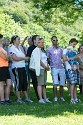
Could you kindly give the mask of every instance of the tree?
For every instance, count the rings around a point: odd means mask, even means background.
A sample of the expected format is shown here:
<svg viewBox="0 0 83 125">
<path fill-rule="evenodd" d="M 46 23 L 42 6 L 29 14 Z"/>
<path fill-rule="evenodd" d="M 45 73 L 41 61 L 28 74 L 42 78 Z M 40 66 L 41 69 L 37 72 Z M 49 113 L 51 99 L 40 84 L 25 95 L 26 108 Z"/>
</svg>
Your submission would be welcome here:
<svg viewBox="0 0 83 125">
<path fill-rule="evenodd" d="M 81 15 L 79 16 L 83 15 L 83 0 L 31 0 L 34 2 L 34 6 L 39 9 L 40 9 L 40 11 L 44 16 L 44 17 L 46 20 L 47 21 L 49 20 L 50 22 L 54 15 L 55 19 L 55 23 L 57 23 L 56 19 L 57 17 L 58 22 L 60 22 L 67 25 L 73 23 L 78 19 L 79 15 Z M 35 15 L 35 18 L 40 19 L 40 14 L 38 18 L 38 16 L 36 17 Z M 25 0 L 27 1 L 29 0 Z"/>
</svg>

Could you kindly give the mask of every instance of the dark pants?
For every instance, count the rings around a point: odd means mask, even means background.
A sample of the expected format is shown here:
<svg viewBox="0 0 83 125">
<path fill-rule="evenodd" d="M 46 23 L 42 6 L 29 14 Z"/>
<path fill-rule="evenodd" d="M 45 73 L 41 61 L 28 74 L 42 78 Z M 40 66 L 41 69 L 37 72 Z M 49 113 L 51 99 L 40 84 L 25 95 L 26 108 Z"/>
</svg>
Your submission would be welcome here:
<svg viewBox="0 0 83 125">
<path fill-rule="evenodd" d="M 37 82 L 38 84 L 37 79 L 35 72 L 32 70 L 30 70 L 30 73 L 32 81 L 33 86 L 38 100 L 39 100 L 39 98 L 37 90 Z"/>
<path fill-rule="evenodd" d="M 13 74 L 14 74 L 15 79 L 14 88 L 15 86 L 15 91 L 22 91 L 20 90 L 25 91 L 27 91 L 27 77 L 25 67 L 21 68 L 16 68 L 12 69 Z"/>
</svg>

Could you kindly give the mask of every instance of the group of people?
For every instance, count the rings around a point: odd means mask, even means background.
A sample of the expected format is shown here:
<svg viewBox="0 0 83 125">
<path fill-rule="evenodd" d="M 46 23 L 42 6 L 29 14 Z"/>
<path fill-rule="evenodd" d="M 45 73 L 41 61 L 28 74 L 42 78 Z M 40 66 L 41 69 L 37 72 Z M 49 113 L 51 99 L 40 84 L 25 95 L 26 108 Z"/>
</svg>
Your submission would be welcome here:
<svg viewBox="0 0 83 125">
<path fill-rule="evenodd" d="M 63 50 L 62 48 L 58 46 L 58 39 L 56 36 L 52 36 L 51 40 L 52 42 L 52 46 L 45 51 L 44 46 L 44 39 L 39 37 L 39 35 L 28 36 L 24 39 L 22 43 L 20 43 L 20 37 L 17 35 L 12 36 L 10 43 L 7 38 L 3 38 L 3 34 L 0 34 L 0 104 L 12 104 L 12 102 L 9 97 L 10 97 L 10 95 L 12 83 L 14 84 L 14 89 L 16 93 L 17 101 L 18 103 L 33 102 L 29 97 L 28 93 L 30 88 L 30 78 L 32 81 L 33 87 L 35 91 L 35 93 L 39 103 L 51 103 L 51 102 L 48 97 L 47 99 L 46 92 L 46 87 L 47 73 L 51 68 L 51 73 L 53 84 L 54 103 L 58 101 L 57 92 L 57 87 L 59 84 L 60 88 L 60 96 L 59 100 L 64 101 L 63 95 L 64 89 L 63 89 L 66 82 L 67 82 L 68 91 L 69 91 L 71 99 L 70 98 L 70 103 L 74 104 L 80 101 L 77 97 L 77 93 L 76 86 L 77 84 L 81 85 L 81 92 L 83 95 L 83 45 L 80 45 L 80 46 L 77 54 L 74 50 L 74 48 L 78 42 L 75 38 L 72 38 L 69 42 L 69 46 Z M 23 101 L 20 94 L 21 90 L 22 91 L 25 98 L 25 100 Z M 24 46 L 25 41 L 28 41 L 28 47 Z"/>
</svg>

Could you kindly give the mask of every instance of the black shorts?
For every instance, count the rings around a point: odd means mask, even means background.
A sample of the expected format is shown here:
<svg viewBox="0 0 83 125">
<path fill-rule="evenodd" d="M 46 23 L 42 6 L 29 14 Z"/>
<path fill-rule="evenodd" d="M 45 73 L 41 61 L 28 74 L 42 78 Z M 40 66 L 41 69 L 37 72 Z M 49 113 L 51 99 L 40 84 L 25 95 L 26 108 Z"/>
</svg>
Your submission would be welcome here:
<svg viewBox="0 0 83 125">
<path fill-rule="evenodd" d="M 0 67 L 0 81 L 6 81 L 8 79 L 12 79 L 10 78 L 9 67 Z"/>
<path fill-rule="evenodd" d="M 12 71 L 14 75 L 15 81 L 14 85 L 15 89 L 15 91 L 22 91 L 20 90 L 25 91 L 27 91 L 27 76 L 26 72 L 25 67 L 21 68 L 16 68 L 12 69 Z"/>
</svg>

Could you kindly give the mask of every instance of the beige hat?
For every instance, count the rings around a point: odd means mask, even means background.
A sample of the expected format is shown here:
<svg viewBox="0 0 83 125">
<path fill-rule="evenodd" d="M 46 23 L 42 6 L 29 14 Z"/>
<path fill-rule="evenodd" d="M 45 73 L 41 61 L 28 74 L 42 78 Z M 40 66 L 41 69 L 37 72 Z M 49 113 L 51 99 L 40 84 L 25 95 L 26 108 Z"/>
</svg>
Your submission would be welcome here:
<svg viewBox="0 0 83 125">
<path fill-rule="evenodd" d="M 71 49 L 73 52 L 73 47 L 72 46 L 68 46 L 67 49 L 67 50 Z"/>
</svg>

